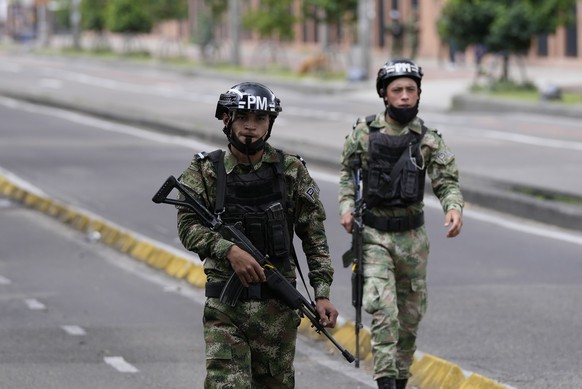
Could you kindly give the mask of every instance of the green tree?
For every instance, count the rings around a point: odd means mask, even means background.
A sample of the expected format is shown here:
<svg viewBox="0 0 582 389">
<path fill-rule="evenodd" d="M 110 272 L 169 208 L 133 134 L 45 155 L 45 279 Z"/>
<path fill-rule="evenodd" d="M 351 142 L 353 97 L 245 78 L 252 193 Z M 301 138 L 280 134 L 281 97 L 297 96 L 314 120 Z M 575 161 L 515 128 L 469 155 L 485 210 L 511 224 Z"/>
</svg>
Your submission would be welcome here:
<svg viewBox="0 0 582 389">
<path fill-rule="evenodd" d="M 152 14 L 151 0 L 109 0 L 106 9 L 106 25 L 109 30 L 113 32 L 133 34 L 138 33 L 148 33 L 152 29 L 154 20 Z"/>
<path fill-rule="evenodd" d="M 188 5 L 187 0 L 151 0 L 151 11 L 153 15 L 155 15 L 156 20 L 180 20 L 188 18 Z"/>
<path fill-rule="evenodd" d="M 484 44 L 488 51 L 500 54 L 503 59 L 503 68 L 501 80 L 507 80 L 509 72 L 509 59 L 511 55 L 523 55 L 529 50 L 533 38 L 540 34 L 547 34 L 554 33 L 559 26 L 569 23 L 572 19 L 571 11 L 575 5 L 575 0 L 450 0 L 445 4 L 438 22 L 438 33 L 444 41 L 454 41 L 462 51 L 472 44 Z"/>
<path fill-rule="evenodd" d="M 82 0 L 80 4 L 81 22 L 83 29 L 95 31 L 100 33 L 105 30 L 105 11 L 107 3 L 107 0 Z"/>
<path fill-rule="evenodd" d="M 324 23 L 338 25 L 346 22 L 354 24 L 357 19 L 357 14 L 358 0 L 304 0 L 302 3 L 302 8 L 303 18 L 307 20 L 313 20 L 318 23 Z"/>
<path fill-rule="evenodd" d="M 261 39 L 268 39 L 291 40 L 294 36 L 293 28 L 297 18 L 293 15 L 292 8 L 293 0 L 262 0 L 259 4 L 257 8 L 249 9 L 244 15 L 242 21 L 243 27 L 248 30 L 256 32 Z"/>
<path fill-rule="evenodd" d="M 93 49 L 98 50 L 109 50 L 109 45 L 105 37 L 104 32 L 106 28 L 106 16 L 105 12 L 107 4 L 107 0 L 82 0 L 80 4 L 81 24 L 82 29 L 87 30 L 94 31 L 96 35 L 93 45 Z"/>
</svg>

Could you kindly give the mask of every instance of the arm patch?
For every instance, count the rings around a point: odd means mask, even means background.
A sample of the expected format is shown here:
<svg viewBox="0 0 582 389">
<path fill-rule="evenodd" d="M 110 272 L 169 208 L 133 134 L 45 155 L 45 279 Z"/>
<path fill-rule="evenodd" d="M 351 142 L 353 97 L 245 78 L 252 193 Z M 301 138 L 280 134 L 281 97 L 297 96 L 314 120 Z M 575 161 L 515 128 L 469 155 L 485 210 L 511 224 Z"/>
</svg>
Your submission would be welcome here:
<svg viewBox="0 0 582 389">
<path fill-rule="evenodd" d="M 304 193 L 307 198 L 311 200 L 311 202 L 315 203 L 319 197 L 320 190 L 317 185 L 314 182 L 312 186 L 307 187 Z"/>
</svg>

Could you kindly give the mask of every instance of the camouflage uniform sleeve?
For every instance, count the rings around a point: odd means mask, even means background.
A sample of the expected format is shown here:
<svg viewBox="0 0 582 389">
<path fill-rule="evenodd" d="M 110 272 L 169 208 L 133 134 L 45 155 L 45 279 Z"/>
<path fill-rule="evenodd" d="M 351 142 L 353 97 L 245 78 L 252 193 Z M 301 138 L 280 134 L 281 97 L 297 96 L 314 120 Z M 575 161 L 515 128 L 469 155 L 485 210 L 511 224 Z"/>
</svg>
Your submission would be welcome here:
<svg viewBox="0 0 582 389">
<path fill-rule="evenodd" d="M 293 193 L 292 197 L 295 202 L 295 232 L 302 242 L 302 248 L 307 260 L 310 284 L 314 289 L 316 298 L 329 298 L 334 271 L 332 265 L 324 224 L 326 214 L 319 196 L 320 189 L 310 175 L 307 169 L 300 160 L 294 157 L 289 157 L 286 162 L 286 174 L 294 181 L 291 185 Z"/>
<path fill-rule="evenodd" d="M 441 136 L 437 131 L 429 129 L 426 134 L 423 140 L 423 153 L 427 166 L 427 173 L 431 180 L 433 192 L 439 200 L 445 213 L 452 209 L 456 209 L 462 212 L 464 205 L 464 200 L 460 189 L 459 180 L 459 171 L 456 164 L 455 156 L 445 143 Z"/>
<path fill-rule="evenodd" d="M 363 161 L 366 157 L 366 151 L 363 146 L 362 139 L 367 136 L 367 126 L 364 119 L 360 118 L 356 123 L 352 132 L 346 136 L 340 162 L 339 190 L 338 194 L 339 208 L 340 216 L 352 211 L 355 206 L 355 185 L 352 168 L 350 166 L 350 162 L 355 158 L 359 158 Z"/>
<path fill-rule="evenodd" d="M 227 251 L 234 243 L 222 238 L 220 234 L 212 231 L 207 227 L 203 225 L 201 220 L 196 213 L 189 209 L 182 207 L 177 207 L 178 211 L 177 224 L 179 237 L 184 247 L 188 250 L 197 253 L 201 259 L 211 257 L 221 260 L 225 260 Z M 211 162 L 207 160 L 200 160 L 194 159 L 186 170 L 181 175 L 180 180 L 190 191 L 192 195 L 200 201 L 200 202 L 212 212 L 216 194 L 215 191 L 215 183 L 216 177 Z"/>
</svg>

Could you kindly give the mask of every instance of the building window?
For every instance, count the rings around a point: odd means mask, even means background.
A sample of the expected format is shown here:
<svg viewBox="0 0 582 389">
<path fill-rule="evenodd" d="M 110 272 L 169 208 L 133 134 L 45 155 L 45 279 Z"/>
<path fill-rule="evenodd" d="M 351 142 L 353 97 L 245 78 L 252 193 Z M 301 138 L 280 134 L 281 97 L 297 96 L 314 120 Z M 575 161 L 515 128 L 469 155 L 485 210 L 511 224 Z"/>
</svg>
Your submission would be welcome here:
<svg viewBox="0 0 582 389">
<path fill-rule="evenodd" d="M 540 57 L 547 57 L 548 55 L 548 35 L 546 34 L 541 34 L 537 36 L 537 55 Z"/>
<path fill-rule="evenodd" d="M 571 57 L 578 57 L 578 37 L 577 18 L 570 25 L 566 26 L 565 31 L 566 32 L 565 36 L 565 40 L 566 56 Z M 577 9 L 576 11 L 576 4 L 573 9 L 574 15 L 576 15 Z"/>
</svg>

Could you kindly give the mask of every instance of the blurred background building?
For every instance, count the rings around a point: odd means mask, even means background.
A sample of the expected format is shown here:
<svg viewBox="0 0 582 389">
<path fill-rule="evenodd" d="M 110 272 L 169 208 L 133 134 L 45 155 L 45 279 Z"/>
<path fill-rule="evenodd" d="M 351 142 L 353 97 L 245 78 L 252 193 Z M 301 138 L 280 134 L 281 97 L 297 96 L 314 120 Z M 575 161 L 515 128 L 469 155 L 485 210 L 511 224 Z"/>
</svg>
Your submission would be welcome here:
<svg viewBox="0 0 582 389">
<path fill-rule="evenodd" d="M 370 36 L 365 42 L 366 49 L 376 56 L 402 55 L 448 63 L 452 62 L 473 63 L 483 57 L 485 48 L 472 46 L 458 52 L 453 42 L 443 42 L 438 33 L 437 24 L 447 0 L 345 0 L 335 2 L 353 10 L 342 13 L 340 20 L 325 23 L 317 19 L 317 11 L 310 17 L 305 17 L 305 0 L 272 1 L 246 0 L 172 0 L 175 4 L 183 2 L 186 10 L 181 21 L 163 20 L 153 20 L 154 26 L 148 34 L 140 34 L 144 40 L 160 37 L 167 42 L 176 42 L 201 47 L 194 55 L 222 56 L 226 61 L 240 54 L 233 43 L 245 50 L 242 61 L 248 57 L 249 50 L 256 48 L 263 53 L 269 51 L 273 58 L 292 51 L 297 59 L 294 63 L 295 67 L 308 66 L 319 59 L 323 61 L 322 53 L 330 58 L 345 62 L 344 68 L 349 67 L 354 58 L 363 53 L 354 49 L 358 47 L 358 35 L 363 31 Z M 43 45 L 50 44 L 50 34 L 72 33 L 70 12 L 89 0 L 0 0 L 0 38 L 8 38 L 16 42 L 42 41 Z M 538 35 L 532 40 L 530 48 L 525 58 L 528 64 L 573 67 L 582 67 L 582 29 L 579 25 L 582 18 L 582 0 L 572 0 L 571 21 L 568 25 L 559 27 L 555 33 Z M 285 3 L 287 15 L 296 16 L 292 28 L 292 36 L 281 36 L 280 32 L 267 38 L 260 32 L 264 21 L 249 19 L 249 12 L 264 7 L 266 2 L 272 7 Z M 366 22 L 358 26 L 357 18 L 365 14 Z M 170 3 L 160 0 L 148 0 L 153 3 Z M 141 0 L 134 3 L 146 4 L 147 0 Z M 111 2 L 116 0 L 103 0 L 103 4 Z M 236 6 L 236 11 L 228 10 Z"/>
</svg>

